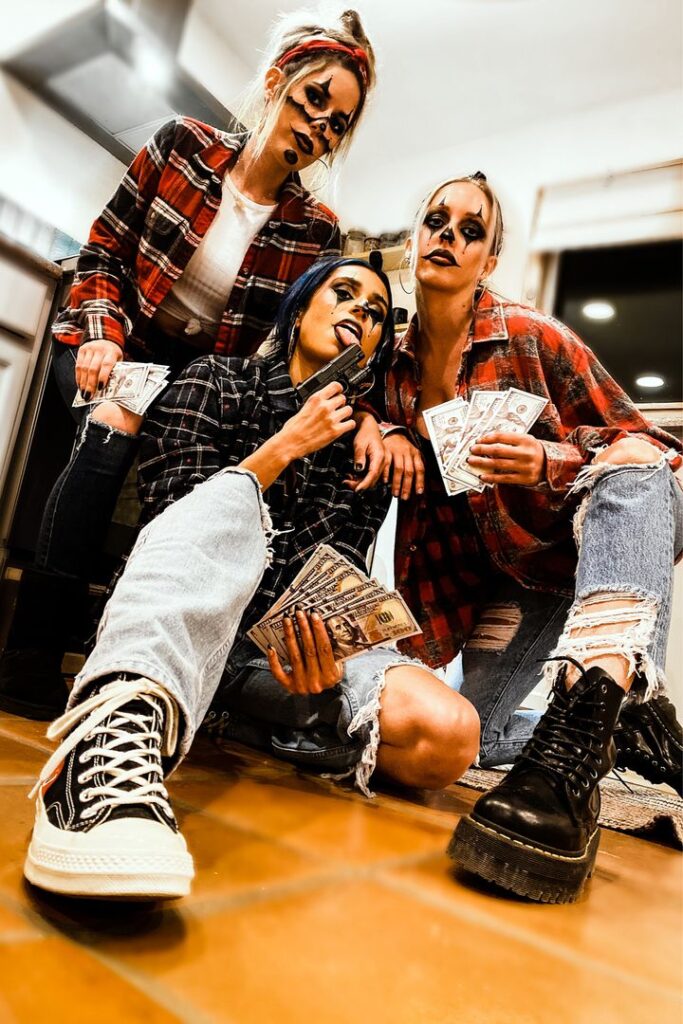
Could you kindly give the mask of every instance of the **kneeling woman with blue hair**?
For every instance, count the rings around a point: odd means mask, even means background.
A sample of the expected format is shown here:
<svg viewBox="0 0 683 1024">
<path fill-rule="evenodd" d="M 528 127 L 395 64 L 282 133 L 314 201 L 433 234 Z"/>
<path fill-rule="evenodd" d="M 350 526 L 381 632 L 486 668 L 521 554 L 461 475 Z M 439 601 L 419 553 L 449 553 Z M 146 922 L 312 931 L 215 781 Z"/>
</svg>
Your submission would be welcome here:
<svg viewBox="0 0 683 1024">
<path fill-rule="evenodd" d="M 439 788 L 457 778 L 477 755 L 479 721 L 472 705 L 424 667 L 386 646 L 367 651 L 344 663 L 337 662 L 321 616 L 296 611 L 297 638 L 291 619 L 286 625 L 291 667 L 286 671 L 273 649 L 264 660 L 246 635 L 323 542 L 361 567 L 389 505 L 386 491 L 353 488 L 353 410 L 339 383 L 329 384 L 302 404 L 295 388 L 352 344 L 360 345 L 367 368 L 382 381 L 392 349 L 391 294 L 386 276 L 358 259 L 331 258 L 314 266 L 287 292 L 266 352 L 248 359 L 207 356 L 189 365 L 147 419 L 139 471 L 146 524 L 105 610 L 96 646 L 76 681 L 66 713 L 51 726 L 51 736 L 65 738 L 41 773 L 34 831 L 25 866 L 26 878 L 45 889 L 74 895 L 155 898 L 187 894 L 193 874 L 192 860 L 175 821 L 163 780 L 189 750 L 195 733 L 217 697 L 230 736 L 264 747 L 300 766 L 352 775 L 365 793 L 374 770 L 405 785 Z"/>
</svg>

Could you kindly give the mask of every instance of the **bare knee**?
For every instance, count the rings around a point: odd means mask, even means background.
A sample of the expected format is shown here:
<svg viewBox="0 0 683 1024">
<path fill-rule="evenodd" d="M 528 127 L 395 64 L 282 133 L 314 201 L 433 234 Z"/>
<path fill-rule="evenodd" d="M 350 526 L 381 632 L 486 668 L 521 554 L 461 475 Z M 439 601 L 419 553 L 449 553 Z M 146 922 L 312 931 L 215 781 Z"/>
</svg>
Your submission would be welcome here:
<svg viewBox="0 0 683 1024">
<path fill-rule="evenodd" d="M 391 717 L 391 728 L 401 737 L 410 784 L 419 788 L 440 789 L 453 782 L 463 774 L 476 758 L 479 749 L 480 727 L 479 717 L 474 707 L 468 700 L 452 690 L 429 670 L 410 665 L 401 665 L 388 670 L 383 712 Z M 380 733 L 384 733 L 383 722 L 380 716 Z"/>
<path fill-rule="evenodd" d="M 144 418 L 134 413 L 114 402 L 106 401 L 95 406 L 91 416 L 93 420 L 100 422 L 129 434 L 138 435 Z"/>
<path fill-rule="evenodd" d="M 661 456 L 661 451 L 653 445 L 641 438 L 630 436 L 618 440 L 610 445 L 595 457 L 594 464 L 604 463 L 616 465 L 637 464 L 651 464 L 657 461 Z"/>
</svg>

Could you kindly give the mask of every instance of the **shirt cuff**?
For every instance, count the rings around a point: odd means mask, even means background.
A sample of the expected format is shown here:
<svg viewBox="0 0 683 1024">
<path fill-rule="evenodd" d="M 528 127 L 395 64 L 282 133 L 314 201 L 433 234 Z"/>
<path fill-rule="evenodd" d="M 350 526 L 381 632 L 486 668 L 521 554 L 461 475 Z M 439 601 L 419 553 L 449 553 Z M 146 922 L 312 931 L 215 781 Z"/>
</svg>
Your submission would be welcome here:
<svg viewBox="0 0 683 1024">
<path fill-rule="evenodd" d="M 385 422 L 379 424 L 381 438 L 384 439 L 388 436 L 394 433 L 399 432 L 407 436 L 407 429 L 403 426 Z"/>
<path fill-rule="evenodd" d="M 125 338 L 121 323 L 116 318 L 102 314 L 91 313 L 86 316 L 86 323 L 82 338 L 81 344 L 93 341 L 109 341 L 115 343 L 121 348 L 125 349 Z"/>
<path fill-rule="evenodd" d="M 578 447 L 570 443 L 548 441 L 542 440 L 546 458 L 545 471 L 545 482 L 551 491 L 564 492 L 570 488 L 579 472 L 587 462 L 586 457 Z"/>
</svg>

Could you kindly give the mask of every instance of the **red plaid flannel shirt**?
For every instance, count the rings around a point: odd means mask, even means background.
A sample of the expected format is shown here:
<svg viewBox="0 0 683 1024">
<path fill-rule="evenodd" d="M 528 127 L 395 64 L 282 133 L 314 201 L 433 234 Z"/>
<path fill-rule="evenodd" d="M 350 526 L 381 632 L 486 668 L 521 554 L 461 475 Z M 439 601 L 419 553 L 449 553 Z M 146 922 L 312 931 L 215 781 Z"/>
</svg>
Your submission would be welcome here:
<svg viewBox="0 0 683 1024">
<path fill-rule="evenodd" d="M 542 441 L 546 452 L 546 482 L 536 487 L 501 485 L 449 498 L 440 479 L 435 459 L 427 458 L 427 483 L 424 494 L 399 503 L 395 558 L 396 583 L 424 631 L 402 645 L 434 667 L 447 664 L 458 653 L 473 628 L 488 584 L 496 572 L 507 574 L 528 588 L 573 596 L 576 550 L 572 534 L 572 518 L 577 499 L 567 493 L 579 470 L 592 459 L 596 449 L 635 432 L 668 454 L 673 470 L 681 464 L 681 444 L 664 431 L 648 423 L 586 345 L 562 323 L 531 308 L 501 300 L 485 290 L 478 304 L 455 386 L 455 395 L 468 398 L 474 390 L 503 390 L 513 386 L 549 399 L 531 433 Z M 386 403 L 389 421 L 414 431 L 421 374 L 416 356 L 417 325 L 414 319 L 406 333 L 397 339 L 392 366 L 387 377 Z"/>
<path fill-rule="evenodd" d="M 223 176 L 243 145 L 244 137 L 233 136 L 187 117 L 165 123 L 135 158 L 111 200 L 94 223 L 80 254 L 68 305 L 54 322 L 53 333 L 57 340 L 70 346 L 101 339 L 112 341 L 136 355 L 151 353 L 149 322 L 174 283 L 179 278 L 220 207 Z M 256 350 L 271 330 L 283 292 L 319 257 L 340 254 L 340 235 L 336 216 L 311 196 L 293 174 L 286 183 L 275 211 L 248 248 L 224 312 L 213 351 L 223 354 L 249 355 Z"/>
</svg>

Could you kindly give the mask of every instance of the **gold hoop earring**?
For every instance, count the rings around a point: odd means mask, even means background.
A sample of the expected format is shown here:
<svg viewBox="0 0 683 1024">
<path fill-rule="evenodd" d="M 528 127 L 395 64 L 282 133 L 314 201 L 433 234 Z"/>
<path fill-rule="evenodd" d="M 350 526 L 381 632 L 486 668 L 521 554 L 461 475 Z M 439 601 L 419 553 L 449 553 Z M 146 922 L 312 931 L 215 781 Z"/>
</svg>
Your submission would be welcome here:
<svg viewBox="0 0 683 1024">
<path fill-rule="evenodd" d="M 410 267 L 410 261 L 406 252 L 403 256 L 398 268 L 398 275 L 400 287 L 406 295 L 412 295 L 415 289 L 415 283 L 413 280 L 413 287 L 410 289 L 406 288 L 404 283 L 402 274 L 403 270 Z"/>
</svg>

